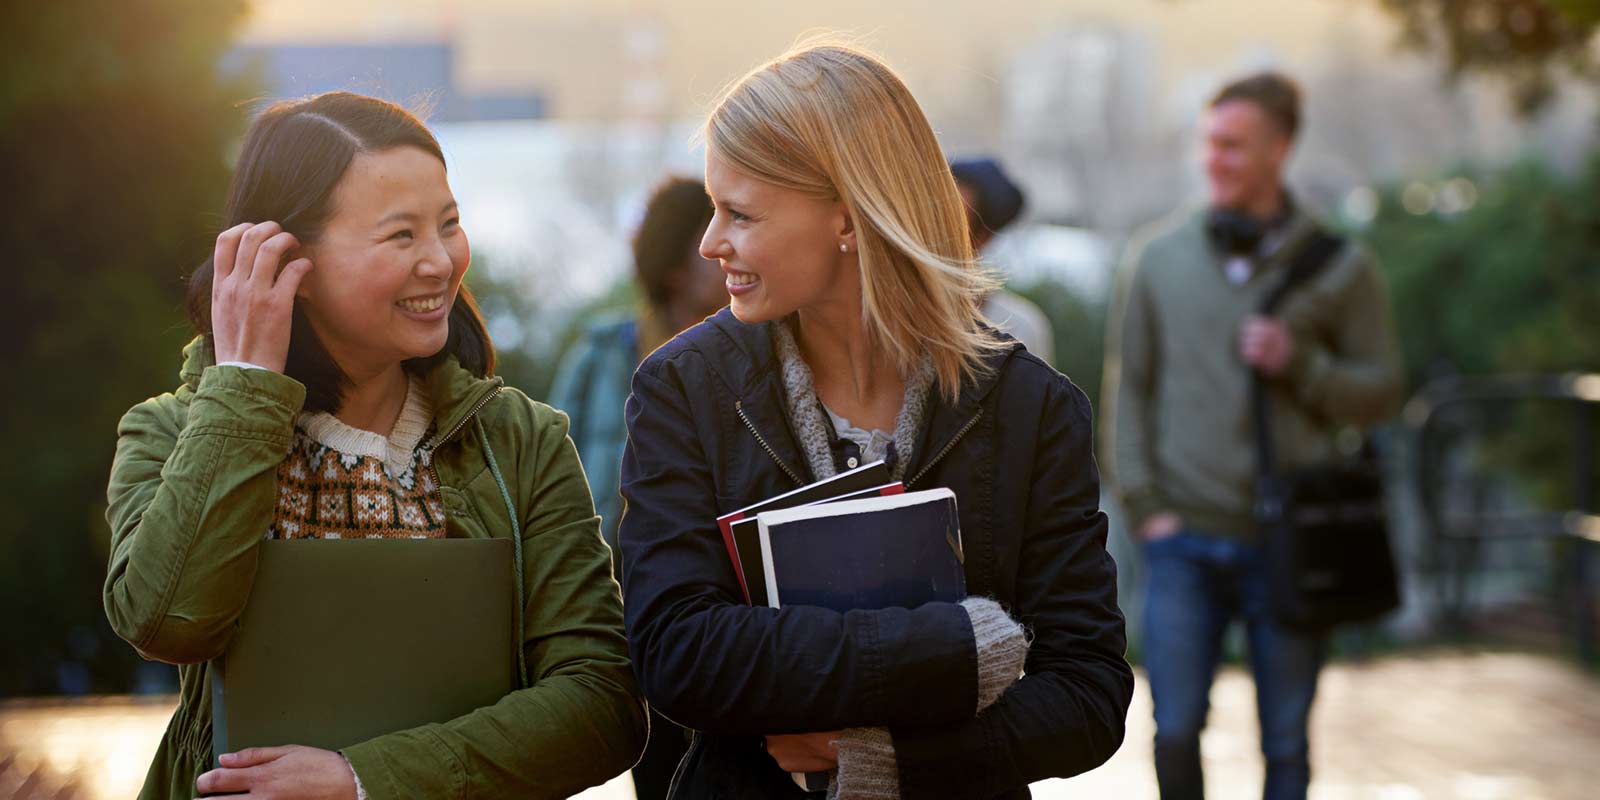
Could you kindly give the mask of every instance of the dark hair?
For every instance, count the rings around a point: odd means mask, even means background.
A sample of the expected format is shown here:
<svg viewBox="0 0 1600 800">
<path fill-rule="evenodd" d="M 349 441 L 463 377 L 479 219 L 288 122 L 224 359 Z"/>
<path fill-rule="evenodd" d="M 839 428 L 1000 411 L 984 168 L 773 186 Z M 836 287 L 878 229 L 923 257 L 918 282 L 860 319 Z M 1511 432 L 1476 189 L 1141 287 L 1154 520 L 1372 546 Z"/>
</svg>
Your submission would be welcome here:
<svg viewBox="0 0 1600 800">
<path fill-rule="evenodd" d="M 377 98 L 346 92 L 330 92 L 303 99 L 276 103 L 261 112 L 252 122 L 244 138 L 224 211 L 223 230 L 245 222 L 275 221 L 306 246 L 317 242 L 332 214 L 334 189 L 357 154 L 414 146 L 444 162 L 439 143 L 416 116 L 400 106 Z M 297 305 L 294 314 L 285 374 L 306 385 L 305 410 L 334 412 L 339 407 L 346 378 Z M 449 315 L 449 336 L 445 347 L 433 356 L 407 360 L 403 365 L 408 373 L 419 376 L 453 355 L 468 370 L 481 377 L 493 373 L 495 360 L 492 344 L 474 298 L 463 283 Z M 196 331 L 212 346 L 211 293 L 214 266 L 210 257 L 191 274 L 187 295 L 188 316 Z"/>
<path fill-rule="evenodd" d="M 656 187 L 647 203 L 646 211 L 632 242 L 636 277 L 644 292 L 646 301 L 652 308 L 662 309 L 671 302 L 675 284 L 673 278 L 684 269 L 688 247 L 703 235 L 713 216 L 712 207 L 702 182 L 691 178 L 673 176 L 665 179 Z"/>
<path fill-rule="evenodd" d="M 1297 135 L 1301 117 L 1301 93 L 1297 84 L 1291 79 L 1280 73 L 1268 71 L 1255 74 L 1230 83 L 1221 89 L 1209 103 L 1209 108 L 1215 108 L 1227 102 L 1242 100 L 1254 103 L 1272 120 L 1290 140 Z"/>
</svg>

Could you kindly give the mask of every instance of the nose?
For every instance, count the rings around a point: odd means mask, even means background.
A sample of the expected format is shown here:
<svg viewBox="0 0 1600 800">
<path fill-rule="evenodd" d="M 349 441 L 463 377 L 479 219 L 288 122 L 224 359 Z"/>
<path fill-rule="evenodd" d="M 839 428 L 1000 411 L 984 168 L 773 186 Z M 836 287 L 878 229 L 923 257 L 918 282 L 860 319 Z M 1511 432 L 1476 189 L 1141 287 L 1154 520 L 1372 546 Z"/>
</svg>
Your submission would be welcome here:
<svg viewBox="0 0 1600 800">
<path fill-rule="evenodd" d="M 699 253 L 701 257 L 711 261 L 717 261 L 728 258 L 732 251 L 731 246 L 721 231 L 722 225 L 715 217 L 706 230 L 702 238 L 699 249 Z"/>
<path fill-rule="evenodd" d="M 420 248 L 418 260 L 414 267 L 415 273 L 420 277 L 432 278 L 440 280 L 448 280 L 454 272 L 454 265 L 449 251 L 442 240 L 435 235 L 426 247 Z"/>
</svg>

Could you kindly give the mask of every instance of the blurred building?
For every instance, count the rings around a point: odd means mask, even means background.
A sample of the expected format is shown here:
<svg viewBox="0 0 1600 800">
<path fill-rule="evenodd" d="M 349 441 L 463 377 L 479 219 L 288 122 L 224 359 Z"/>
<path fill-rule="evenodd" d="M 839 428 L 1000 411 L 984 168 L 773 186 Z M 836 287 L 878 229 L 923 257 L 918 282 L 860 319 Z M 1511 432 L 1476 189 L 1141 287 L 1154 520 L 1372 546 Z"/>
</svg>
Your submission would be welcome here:
<svg viewBox="0 0 1600 800">
<path fill-rule="evenodd" d="M 259 80 L 270 99 L 294 97 L 344 89 L 377 96 L 416 110 L 428 110 L 430 119 L 440 121 L 542 119 L 546 114 L 544 94 L 534 91 L 468 91 L 456 81 L 456 47 L 449 42 L 391 42 L 383 43 L 279 43 L 236 46 L 224 59 L 221 68 L 225 74 L 251 74 Z"/>
</svg>

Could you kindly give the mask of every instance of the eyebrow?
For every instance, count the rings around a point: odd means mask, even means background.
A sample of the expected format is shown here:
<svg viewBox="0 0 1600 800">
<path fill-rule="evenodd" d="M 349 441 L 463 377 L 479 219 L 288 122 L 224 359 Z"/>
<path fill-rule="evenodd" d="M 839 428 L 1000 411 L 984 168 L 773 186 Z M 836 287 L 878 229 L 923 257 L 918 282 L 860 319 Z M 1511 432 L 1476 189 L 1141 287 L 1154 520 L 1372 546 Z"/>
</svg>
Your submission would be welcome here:
<svg viewBox="0 0 1600 800">
<path fill-rule="evenodd" d="M 381 218 L 376 224 L 378 228 L 393 222 L 414 221 L 417 219 L 417 215 L 412 212 L 406 211 L 394 211 Z M 453 200 L 441 207 L 440 214 L 445 214 L 459 207 L 457 201 Z"/>
</svg>

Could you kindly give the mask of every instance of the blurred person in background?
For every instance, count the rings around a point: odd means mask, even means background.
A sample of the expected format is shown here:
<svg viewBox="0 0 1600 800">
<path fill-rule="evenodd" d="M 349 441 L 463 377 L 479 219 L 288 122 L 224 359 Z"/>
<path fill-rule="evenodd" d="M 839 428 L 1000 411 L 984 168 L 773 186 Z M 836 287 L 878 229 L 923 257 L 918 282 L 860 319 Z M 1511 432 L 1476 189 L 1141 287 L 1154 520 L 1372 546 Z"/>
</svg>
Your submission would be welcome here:
<svg viewBox="0 0 1600 800">
<path fill-rule="evenodd" d="M 615 538 L 622 507 L 618 486 L 620 461 L 627 435 L 623 412 L 633 374 L 640 361 L 673 336 L 709 316 L 728 303 L 725 277 L 716 261 L 700 256 L 699 243 L 712 217 L 711 204 L 701 180 L 671 176 L 654 189 L 632 243 L 636 284 L 643 295 L 643 308 L 637 315 L 595 323 L 561 361 L 551 393 L 550 404 L 570 415 L 572 437 L 578 449 L 601 521 L 602 533 L 612 549 L 616 574 L 622 573 Z M 666 796 L 673 773 L 687 746 L 686 731 L 652 711 L 649 745 L 632 775 L 639 800 L 660 800 Z"/>
<path fill-rule="evenodd" d="M 615 549 L 622 500 L 618 490 L 618 468 L 626 438 L 623 410 L 634 370 L 643 359 L 677 333 L 703 320 L 728 303 L 725 277 L 716 261 L 701 257 L 698 245 L 713 214 L 702 180 L 673 176 L 662 181 L 652 192 L 632 241 L 635 286 L 643 296 L 640 311 L 633 315 L 593 323 L 562 359 L 550 393 L 550 404 L 571 417 L 571 434 L 585 467 L 606 541 Z"/>
<path fill-rule="evenodd" d="M 980 258 L 989 242 L 1019 216 L 1025 204 L 1025 195 L 994 158 L 976 157 L 951 161 L 951 169 L 968 214 L 968 225 L 973 247 Z M 982 307 L 982 314 L 999 329 L 1022 342 L 1027 349 L 1048 363 L 1054 363 L 1054 332 L 1046 314 L 1031 301 L 1003 287 L 989 293 Z"/>
<path fill-rule="evenodd" d="M 927 118 L 902 81 L 882 62 L 850 47 L 812 44 L 753 70 L 724 95 L 706 123 L 706 186 L 715 210 L 700 249 L 726 272 L 731 307 L 674 338 L 638 367 L 627 406 L 628 440 L 620 475 L 626 505 L 619 532 L 630 644 L 647 697 L 667 715 L 697 731 L 678 777 L 678 798 L 803 798 L 790 772 L 833 772 L 831 793 L 844 798 L 1026 798 L 1030 782 L 1087 771 L 1106 761 L 1121 743 L 1132 683 L 1094 462 L 1089 401 L 1070 381 L 1010 338 L 984 325 L 978 305 L 994 284 L 973 256 L 959 192 Z M 715 521 L 719 515 L 880 458 L 907 488 L 949 487 L 958 497 L 968 599 L 904 608 L 836 610 L 813 606 L 753 607 L 746 602 Z"/>
<path fill-rule="evenodd" d="M 142 657 L 178 665 L 182 694 L 139 795 L 148 800 L 223 793 L 276 798 L 565 797 L 627 770 L 644 747 L 646 719 L 626 650 L 620 601 L 583 473 L 563 415 L 493 378 L 495 353 L 471 294 L 462 283 L 471 254 L 437 141 L 420 120 L 404 109 L 374 97 L 337 92 L 272 105 L 256 117 L 245 135 L 213 254 L 191 277 L 187 307 L 198 336 L 185 348 L 179 388 L 135 405 L 120 421 L 106 514 L 113 536 L 103 601 L 110 624 Z M 223 754 L 212 769 L 212 676 L 250 596 L 262 539 L 435 538 L 520 538 L 523 557 L 518 668 L 522 684 L 495 703 L 447 722 L 384 734 L 334 752 L 290 743 Z"/>
<path fill-rule="evenodd" d="M 1249 395 L 1253 369 L 1267 380 L 1278 459 L 1287 468 L 1323 460 L 1334 452 L 1333 436 L 1341 425 L 1372 425 L 1390 413 L 1399 398 L 1401 378 L 1386 293 L 1373 258 L 1362 247 L 1346 243 L 1269 318 L 1256 313 L 1265 294 L 1278 285 L 1289 264 L 1322 226 L 1284 187 L 1284 172 L 1301 120 L 1301 100 L 1296 84 L 1276 73 L 1262 73 L 1229 84 L 1212 99 L 1205 117 L 1204 165 L 1210 193 L 1208 208 L 1178 215 L 1138 238 L 1119 280 L 1106 368 L 1110 474 L 1149 565 L 1142 647 L 1154 702 L 1156 771 L 1162 799 L 1203 797 L 1200 737 L 1226 630 L 1236 618 L 1245 624 L 1257 696 L 1267 800 L 1306 797 L 1310 776 L 1307 724 L 1326 647 L 1326 637 L 1288 630 L 1274 619 L 1268 596 L 1269 575 L 1253 513 L 1256 461 Z"/>
</svg>

